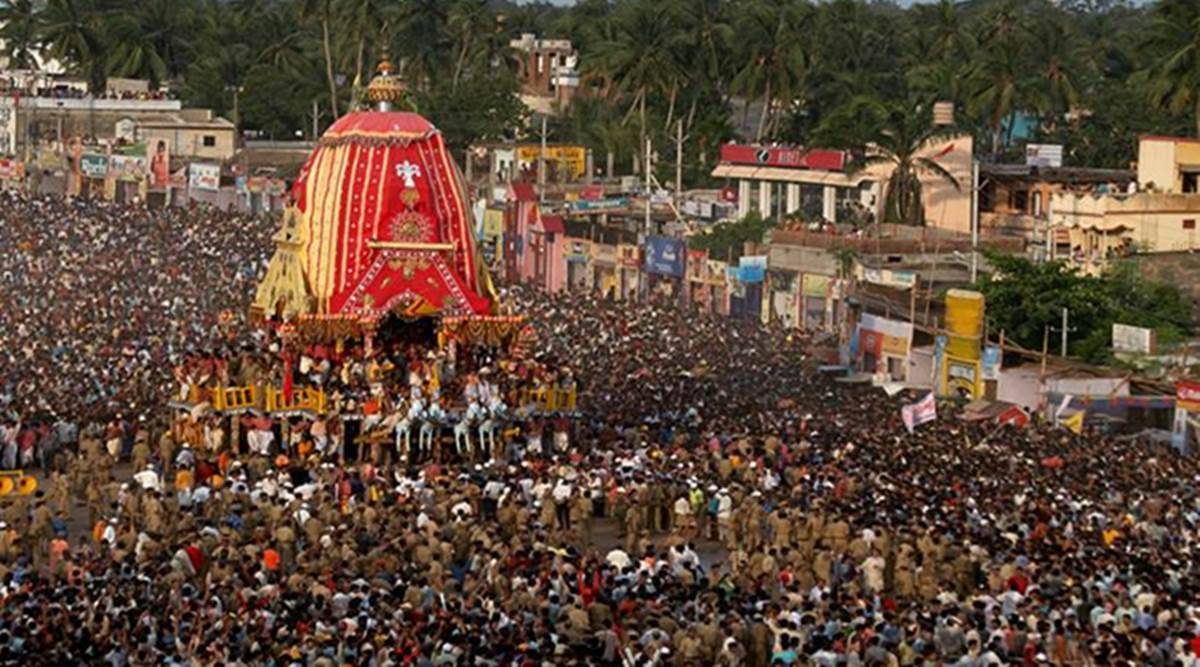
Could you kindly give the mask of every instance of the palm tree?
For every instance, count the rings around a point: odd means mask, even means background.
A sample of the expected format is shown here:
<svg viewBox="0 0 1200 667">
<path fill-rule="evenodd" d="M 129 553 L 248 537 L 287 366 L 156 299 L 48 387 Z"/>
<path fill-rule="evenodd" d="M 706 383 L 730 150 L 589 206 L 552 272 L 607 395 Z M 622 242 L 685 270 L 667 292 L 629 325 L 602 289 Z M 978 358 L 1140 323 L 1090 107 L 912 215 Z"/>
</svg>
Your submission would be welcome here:
<svg viewBox="0 0 1200 667">
<path fill-rule="evenodd" d="M 341 0 L 337 10 L 338 30 L 351 45 L 354 51 L 354 77 L 352 83 L 352 105 L 357 105 L 362 97 L 371 64 L 368 60 L 369 47 L 380 39 L 395 18 L 395 8 L 382 0 Z"/>
<path fill-rule="evenodd" d="M 596 47 L 599 53 L 592 55 L 597 60 L 592 66 L 592 72 L 601 72 L 613 81 L 620 91 L 632 99 L 625 117 L 626 122 L 636 113 L 639 118 L 640 133 L 643 145 L 648 131 L 647 120 L 647 101 L 650 96 L 667 92 L 682 77 L 673 54 L 680 36 L 676 29 L 678 16 L 670 3 L 650 1 L 619 5 L 616 11 L 608 38 Z"/>
<path fill-rule="evenodd" d="M 1154 103 L 1173 113 L 1190 112 L 1194 117 L 1196 133 L 1200 138 L 1200 5 L 1190 0 L 1164 0 L 1155 7 L 1156 19 L 1148 46 L 1158 54 L 1148 71 Z"/>
<path fill-rule="evenodd" d="M 454 66 L 451 78 L 452 88 L 456 89 L 473 55 L 484 53 L 483 44 L 489 34 L 495 32 L 496 24 L 494 16 L 487 0 L 457 0 L 448 13 L 447 24 L 455 43 L 455 51 Z"/>
<path fill-rule="evenodd" d="M 922 177 L 934 177 L 960 190 L 959 182 L 936 158 L 923 154 L 942 141 L 959 133 L 957 129 L 937 127 L 933 124 L 932 105 L 922 102 L 912 102 L 888 105 L 873 97 L 859 97 L 827 119 L 828 123 L 837 125 L 839 117 L 853 118 L 855 122 L 868 125 L 870 129 L 862 136 L 867 140 L 856 147 L 864 156 L 851 167 L 857 171 L 873 165 L 887 165 L 892 169 L 885 185 L 883 215 L 883 221 L 918 226 L 924 224 L 924 207 L 922 199 Z"/>
<path fill-rule="evenodd" d="M 985 119 L 991 134 L 993 155 L 1000 155 L 1001 138 L 1004 121 L 1015 113 L 1020 102 L 1023 83 L 1024 65 L 1013 48 L 983 48 L 968 72 L 966 84 L 971 91 L 968 98 L 968 109 L 974 114 Z"/>
<path fill-rule="evenodd" d="M 451 44 L 449 36 L 447 7 L 444 0 L 410 0 L 405 3 L 398 19 L 399 52 L 404 58 L 403 70 L 411 85 L 420 90 L 429 90 L 448 69 L 447 65 Z"/>
<path fill-rule="evenodd" d="M 1046 11 L 1033 26 L 1029 61 L 1033 75 L 1029 87 L 1032 107 L 1038 111 L 1044 119 L 1049 118 L 1056 121 L 1057 115 L 1070 110 L 1079 101 L 1079 81 L 1089 61 L 1075 32 L 1069 26 L 1060 12 Z"/>
<path fill-rule="evenodd" d="M 804 77 L 808 59 L 800 40 L 795 37 L 804 32 L 804 26 L 811 17 L 808 5 L 787 1 L 761 0 L 748 3 L 740 9 L 741 13 L 737 26 L 745 47 L 742 59 L 743 64 L 732 82 L 732 90 L 750 99 L 762 99 L 763 106 L 755 139 L 761 141 L 773 119 L 775 102 L 779 99 L 789 104 L 798 94 Z"/>
<path fill-rule="evenodd" d="M 39 65 L 35 54 L 41 28 L 41 19 L 32 0 L 6 0 L 0 4 L 0 37 L 4 42 L 4 55 L 9 58 L 9 66 L 18 69 L 37 69 Z"/>
<path fill-rule="evenodd" d="M 101 13 L 92 0 L 48 0 L 37 16 L 42 28 L 38 40 L 48 47 L 48 55 L 78 69 L 87 76 L 92 92 L 101 92 L 105 86 L 107 61 L 104 42 L 99 25 Z"/>
<path fill-rule="evenodd" d="M 322 49 L 332 115 L 335 120 L 340 116 L 338 98 L 338 86 L 335 74 L 335 67 L 331 33 L 332 25 L 335 19 L 335 11 L 334 0 L 303 0 L 302 9 L 302 16 L 307 19 L 316 21 L 320 25 Z"/>
<path fill-rule="evenodd" d="M 135 6 L 114 14 L 104 27 L 113 47 L 108 59 L 108 73 L 117 76 L 148 79 L 154 87 L 165 80 L 177 76 L 188 61 L 188 55 L 191 51 L 190 39 L 196 33 L 192 0 L 142 0 Z M 229 11 L 223 9 L 221 14 L 228 15 Z"/>
</svg>

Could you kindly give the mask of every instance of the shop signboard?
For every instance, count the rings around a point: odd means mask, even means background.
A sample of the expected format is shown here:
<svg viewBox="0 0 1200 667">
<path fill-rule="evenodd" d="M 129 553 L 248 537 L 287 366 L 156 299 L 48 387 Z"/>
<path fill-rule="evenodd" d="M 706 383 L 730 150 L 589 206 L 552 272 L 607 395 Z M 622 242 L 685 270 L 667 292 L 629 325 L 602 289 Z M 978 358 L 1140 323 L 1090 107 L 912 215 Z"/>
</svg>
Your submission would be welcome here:
<svg viewBox="0 0 1200 667">
<path fill-rule="evenodd" d="M 100 179 L 105 178 L 108 174 L 109 164 L 109 160 L 108 156 L 99 154 L 82 154 L 80 158 L 80 171 L 85 177 Z"/>
<path fill-rule="evenodd" d="M 215 164 L 195 163 L 191 163 L 188 169 L 188 179 L 189 187 L 195 190 L 218 191 L 220 186 L 220 166 Z"/>
<path fill-rule="evenodd" d="M 676 277 L 681 277 L 685 274 L 686 254 L 686 249 L 682 240 L 667 237 L 649 236 L 646 241 L 645 250 L 645 269 L 648 273 Z"/>
</svg>

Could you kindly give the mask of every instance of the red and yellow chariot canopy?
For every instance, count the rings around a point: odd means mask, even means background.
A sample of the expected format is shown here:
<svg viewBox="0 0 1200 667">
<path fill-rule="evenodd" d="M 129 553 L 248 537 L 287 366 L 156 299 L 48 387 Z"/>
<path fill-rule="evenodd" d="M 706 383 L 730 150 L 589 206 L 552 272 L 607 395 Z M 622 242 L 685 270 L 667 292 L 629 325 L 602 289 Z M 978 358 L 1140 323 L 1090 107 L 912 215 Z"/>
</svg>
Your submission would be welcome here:
<svg viewBox="0 0 1200 667">
<path fill-rule="evenodd" d="M 389 313 L 415 317 L 437 314 L 482 315 L 494 312 L 495 294 L 476 249 L 463 180 L 444 143 L 441 133 L 423 117 L 412 113 L 365 111 L 345 115 L 328 130 L 303 168 L 293 188 L 295 248 L 309 294 L 310 314 L 317 317 L 375 320 Z"/>
</svg>

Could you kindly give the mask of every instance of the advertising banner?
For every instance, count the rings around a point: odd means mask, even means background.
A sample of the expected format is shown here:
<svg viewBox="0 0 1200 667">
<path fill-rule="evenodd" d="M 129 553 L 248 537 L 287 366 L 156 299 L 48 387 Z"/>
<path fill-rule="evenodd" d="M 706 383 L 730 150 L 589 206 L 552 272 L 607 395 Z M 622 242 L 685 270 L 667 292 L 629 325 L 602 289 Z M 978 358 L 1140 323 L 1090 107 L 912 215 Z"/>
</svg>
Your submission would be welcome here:
<svg viewBox="0 0 1200 667">
<path fill-rule="evenodd" d="M 683 241 L 676 239 L 664 237 L 651 236 L 646 239 L 645 252 L 645 270 L 649 273 L 677 277 L 682 277 L 685 271 L 686 251 Z"/>
<path fill-rule="evenodd" d="M 143 157 L 134 156 L 114 155 L 110 161 L 110 174 L 118 180 L 133 182 L 140 182 L 145 178 L 148 172 L 148 160 Z"/>
<path fill-rule="evenodd" d="M 24 163 L 14 160 L 4 159 L 0 159 L 0 179 L 5 180 L 20 180 L 24 178 L 25 174 L 25 167 Z"/>
<path fill-rule="evenodd" d="M 767 255 L 757 255 L 755 256 L 744 256 L 740 258 L 739 267 L 739 281 L 750 284 L 763 282 L 765 277 L 768 260 Z"/>
<path fill-rule="evenodd" d="M 592 200 L 583 200 L 583 199 L 568 203 L 568 210 L 580 212 L 586 212 L 628 208 L 630 204 L 630 199 L 622 197 L 616 197 L 614 198 L 608 198 Z"/>
<path fill-rule="evenodd" d="M 913 433 L 916 427 L 936 420 L 936 403 L 933 392 L 930 392 L 918 402 L 901 407 L 902 418 L 905 426 L 909 433 Z"/>
<path fill-rule="evenodd" d="M 587 263 L 591 257 L 591 245 L 590 241 L 584 240 L 571 239 L 567 242 L 565 259 L 569 263 Z"/>
<path fill-rule="evenodd" d="M 109 161 L 109 156 L 97 154 L 82 154 L 80 158 L 80 170 L 83 175 L 90 178 L 104 178 L 108 175 Z"/>
<path fill-rule="evenodd" d="M 846 153 L 838 150 L 807 150 L 802 148 L 784 147 L 770 147 L 751 145 L 727 144 L 720 147 L 720 159 L 723 163 L 776 167 L 814 169 L 840 171 L 846 167 Z"/>
<path fill-rule="evenodd" d="M 218 191 L 220 186 L 220 165 L 200 163 L 192 163 L 189 167 L 188 174 L 189 182 L 189 188 L 197 190 Z"/>
<path fill-rule="evenodd" d="M 816 274 L 804 274 L 802 290 L 805 296 L 818 297 L 825 298 L 829 292 L 831 284 L 831 279 L 827 276 Z"/>
<path fill-rule="evenodd" d="M 1002 352 L 1000 347 L 995 345 L 988 345 L 983 349 L 981 363 L 981 374 L 983 380 L 991 380 L 995 381 L 999 380 L 999 374 L 1001 367 Z"/>
<path fill-rule="evenodd" d="M 1200 411 L 1200 382 L 1186 381 L 1177 382 L 1176 404 L 1177 408 L 1183 409 L 1189 411 Z"/>
</svg>

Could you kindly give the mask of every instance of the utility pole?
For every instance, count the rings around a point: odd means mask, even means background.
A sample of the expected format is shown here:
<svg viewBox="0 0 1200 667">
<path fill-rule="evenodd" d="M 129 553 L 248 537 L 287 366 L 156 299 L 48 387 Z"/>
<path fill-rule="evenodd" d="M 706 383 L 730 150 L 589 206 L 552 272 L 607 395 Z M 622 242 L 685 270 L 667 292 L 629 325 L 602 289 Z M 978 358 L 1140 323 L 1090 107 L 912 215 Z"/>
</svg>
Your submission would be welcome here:
<svg viewBox="0 0 1200 667">
<path fill-rule="evenodd" d="M 677 205 L 680 201 L 682 196 L 682 179 L 683 157 L 684 146 L 683 123 L 682 119 L 677 122 L 676 143 L 676 165 L 675 188 L 675 197 Z"/>
<path fill-rule="evenodd" d="M 312 105 L 313 124 L 312 127 L 312 139 L 315 143 L 320 139 L 319 128 L 319 114 L 318 101 L 314 98 Z"/>
<path fill-rule="evenodd" d="M 1061 344 L 1061 356 L 1065 358 L 1068 352 L 1068 327 L 1069 309 L 1066 307 L 1062 307 L 1062 321 Z"/>
<path fill-rule="evenodd" d="M 644 171 L 645 189 L 644 195 L 645 199 L 645 233 L 648 237 L 652 232 L 651 202 L 652 144 L 651 138 L 647 136 L 645 144 Z"/>
<path fill-rule="evenodd" d="M 540 147 L 538 162 L 538 174 L 539 204 L 544 203 L 545 197 L 545 184 L 546 176 L 545 161 L 547 146 L 547 118 L 543 115 L 541 124 Z"/>
<path fill-rule="evenodd" d="M 970 275 L 972 284 L 977 282 L 978 266 L 979 211 L 979 163 L 978 159 L 972 159 L 972 166 L 971 214 L 970 220 L 971 226 L 971 256 Z"/>
</svg>

